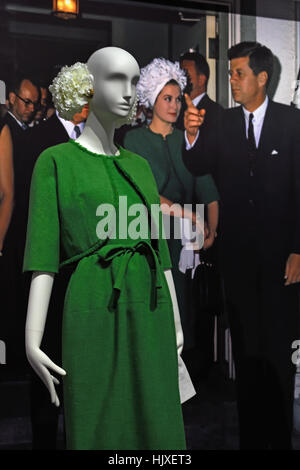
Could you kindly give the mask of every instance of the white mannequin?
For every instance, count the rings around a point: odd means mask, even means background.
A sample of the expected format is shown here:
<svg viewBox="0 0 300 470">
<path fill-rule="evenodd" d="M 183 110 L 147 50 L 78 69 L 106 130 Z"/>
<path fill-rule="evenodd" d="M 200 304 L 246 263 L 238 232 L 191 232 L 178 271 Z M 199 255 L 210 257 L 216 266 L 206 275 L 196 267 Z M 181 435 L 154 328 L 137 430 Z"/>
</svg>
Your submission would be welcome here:
<svg viewBox="0 0 300 470">
<path fill-rule="evenodd" d="M 90 72 L 94 78 L 94 95 L 90 102 L 90 109 L 88 118 L 84 129 L 77 141 L 82 146 L 95 153 L 107 155 L 118 155 L 118 151 L 113 142 L 115 128 L 126 118 L 135 99 L 135 86 L 139 77 L 139 67 L 135 59 L 127 52 L 119 48 L 109 47 L 96 51 L 89 59 L 87 65 Z M 53 363 L 49 357 L 41 351 L 40 346 L 42 340 L 54 278 L 54 274 L 49 272 L 34 272 L 32 277 L 27 314 L 25 337 L 26 353 L 29 362 L 49 390 L 52 403 L 59 407 L 59 401 L 54 385 L 60 382 L 50 374 L 50 370 L 62 376 L 68 373 L 60 367 Z M 172 299 L 175 323 L 179 361 L 179 370 L 181 401 L 185 401 L 195 394 L 194 389 L 184 364 L 180 356 L 183 346 L 183 336 L 175 290 L 171 270 L 166 270 L 165 274 Z"/>
</svg>

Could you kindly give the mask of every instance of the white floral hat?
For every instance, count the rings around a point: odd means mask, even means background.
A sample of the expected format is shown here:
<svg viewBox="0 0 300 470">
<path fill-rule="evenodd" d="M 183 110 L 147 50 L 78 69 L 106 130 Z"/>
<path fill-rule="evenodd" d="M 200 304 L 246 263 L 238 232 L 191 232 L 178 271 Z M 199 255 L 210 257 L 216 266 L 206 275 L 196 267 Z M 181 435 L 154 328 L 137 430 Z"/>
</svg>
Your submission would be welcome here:
<svg viewBox="0 0 300 470">
<path fill-rule="evenodd" d="M 156 58 L 150 63 L 141 69 L 141 73 L 139 81 L 136 88 L 137 94 L 140 104 L 144 105 L 148 108 L 153 108 L 156 99 L 159 93 L 168 82 L 173 79 L 177 82 L 182 93 L 187 83 L 187 78 L 185 72 L 180 67 L 179 62 L 175 62 L 175 63 L 163 58 Z"/>
<path fill-rule="evenodd" d="M 71 66 L 64 66 L 55 78 L 49 88 L 52 95 L 55 108 L 57 109 L 61 117 L 67 120 L 71 120 L 74 114 L 81 112 L 83 106 L 88 103 L 88 98 L 93 96 L 93 77 L 90 73 L 86 64 L 78 62 Z"/>
</svg>

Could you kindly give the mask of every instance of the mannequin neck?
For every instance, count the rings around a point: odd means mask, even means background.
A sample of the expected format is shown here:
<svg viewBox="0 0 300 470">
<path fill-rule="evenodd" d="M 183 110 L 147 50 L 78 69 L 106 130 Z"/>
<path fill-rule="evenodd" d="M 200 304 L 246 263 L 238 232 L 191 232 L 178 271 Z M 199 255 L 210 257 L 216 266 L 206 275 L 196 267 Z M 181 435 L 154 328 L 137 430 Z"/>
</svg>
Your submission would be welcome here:
<svg viewBox="0 0 300 470">
<path fill-rule="evenodd" d="M 118 154 L 118 150 L 114 143 L 115 122 L 113 121 L 105 122 L 103 123 L 99 121 L 93 112 L 90 112 L 88 117 L 83 131 L 76 141 L 77 142 L 91 152 L 106 155 L 114 155 Z"/>
</svg>

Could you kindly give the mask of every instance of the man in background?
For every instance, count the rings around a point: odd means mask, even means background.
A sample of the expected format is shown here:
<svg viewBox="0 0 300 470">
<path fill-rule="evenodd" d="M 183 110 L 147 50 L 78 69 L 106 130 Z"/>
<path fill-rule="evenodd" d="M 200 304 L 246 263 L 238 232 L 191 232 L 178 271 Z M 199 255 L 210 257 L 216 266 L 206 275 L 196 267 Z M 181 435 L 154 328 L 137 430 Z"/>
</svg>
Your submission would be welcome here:
<svg viewBox="0 0 300 470">
<path fill-rule="evenodd" d="M 37 158 L 41 152 L 47 148 L 67 141 L 71 138 L 75 140 L 81 134 L 88 116 L 88 105 L 83 105 L 82 112 L 74 114 L 74 116 L 69 121 L 62 118 L 56 110 L 52 116 L 46 120 L 42 121 L 40 125 L 32 129 L 32 139 L 34 143 L 34 152 Z"/>
<path fill-rule="evenodd" d="M 189 95 L 194 105 L 198 109 L 204 109 L 206 117 L 201 130 L 203 132 L 213 132 L 223 110 L 222 106 L 212 100 L 207 93 L 207 88 L 210 75 L 210 71 L 209 66 L 204 56 L 195 50 L 191 48 L 190 50 L 182 54 L 179 59 L 180 67 L 186 71 L 189 78 L 191 89 Z M 184 130 L 184 111 L 187 109 L 184 101 L 179 118 L 176 125 L 180 129 Z"/>
<path fill-rule="evenodd" d="M 8 87 L 8 110 L 3 120 L 8 126 L 11 132 L 13 147 L 14 191 L 14 206 L 10 225 L 4 242 L 0 276 L 1 280 L 1 312 L 7 347 L 7 369 L 13 372 L 18 371 L 23 374 L 27 367 L 27 362 L 25 354 L 24 331 L 29 285 L 29 276 L 23 275 L 22 270 L 27 222 L 29 192 L 31 176 L 34 164 L 34 158 L 31 151 L 31 145 L 28 135 L 29 130 L 28 125 L 31 121 L 39 104 L 40 95 L 39 90 L 33 79 L 20 74 Z"/>
</svg>

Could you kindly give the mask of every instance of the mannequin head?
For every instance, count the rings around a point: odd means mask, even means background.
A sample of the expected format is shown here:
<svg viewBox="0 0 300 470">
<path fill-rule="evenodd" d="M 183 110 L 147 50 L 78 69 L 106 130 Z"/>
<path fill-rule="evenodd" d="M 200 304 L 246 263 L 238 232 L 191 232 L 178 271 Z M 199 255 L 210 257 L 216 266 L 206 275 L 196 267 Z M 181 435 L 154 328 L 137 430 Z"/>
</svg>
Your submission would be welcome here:
<svg viewBox="0 0 300 470">
<path fill-rule="evenodd" d="M 90 102 L 90 109 L 101 123 L 115 122 L 126 118 L 135 101 L 136 93 L 136 85 L 139 79 L 139 67 L 134 57 L 125 50 L 115 47 L 107 47 L 99 50 L 92 54 L 87 63 L 88 68 L 94 79 L 94 94 Z"/>
</svg>

